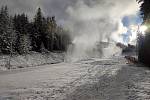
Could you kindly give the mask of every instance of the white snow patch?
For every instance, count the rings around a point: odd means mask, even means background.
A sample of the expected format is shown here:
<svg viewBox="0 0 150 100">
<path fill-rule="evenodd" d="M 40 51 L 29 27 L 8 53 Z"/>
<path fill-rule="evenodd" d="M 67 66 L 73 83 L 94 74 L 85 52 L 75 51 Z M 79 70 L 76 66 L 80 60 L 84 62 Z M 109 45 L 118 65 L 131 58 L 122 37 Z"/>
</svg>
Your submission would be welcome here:
<svg viewBox="0 0 150 100">
<path fill-rule="evenodd" d="M 11 69 L 22 68 L 26 67 L 30 67 L 42 65 L 47 64 L 53 64 L 61 62 L 65 61 L 64 60 L 64 53 L 42 53 L 32 52 L 32 53 L 25 55 L 16 55 L 12 57 L 11 56 L 10 66 L 11 64 Z M 5 55 L 1 56 L 0 57 L 0 70 L 7 70 L 6 66 L 8 62 L 9 58 L 9 56 Z"/>
</svg>

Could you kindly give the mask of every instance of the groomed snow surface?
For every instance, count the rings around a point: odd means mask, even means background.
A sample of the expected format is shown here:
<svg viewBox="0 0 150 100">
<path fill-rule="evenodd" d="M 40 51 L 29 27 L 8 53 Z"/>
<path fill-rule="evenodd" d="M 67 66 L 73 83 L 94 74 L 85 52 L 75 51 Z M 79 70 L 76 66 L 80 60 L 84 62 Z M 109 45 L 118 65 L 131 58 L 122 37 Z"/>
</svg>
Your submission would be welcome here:
<svg viewBox="0 0 150 100">
<path fill-rule="evenodd" d="M 115 57 L 117 58 L 105 59 L 97 59 L 93 58 L 86 60 L 79 61 L 74 63 L 62 63 L 50 65 L 44 65 L 33 68 L 28 68 L 20 69 L 9 71 L 4 71 L 0 73 L 0 100 L 150 100 L 150 69 L 147 68 L 141 65 L 137 65 L 127 64 L 123 57 Z"/>
</svg>

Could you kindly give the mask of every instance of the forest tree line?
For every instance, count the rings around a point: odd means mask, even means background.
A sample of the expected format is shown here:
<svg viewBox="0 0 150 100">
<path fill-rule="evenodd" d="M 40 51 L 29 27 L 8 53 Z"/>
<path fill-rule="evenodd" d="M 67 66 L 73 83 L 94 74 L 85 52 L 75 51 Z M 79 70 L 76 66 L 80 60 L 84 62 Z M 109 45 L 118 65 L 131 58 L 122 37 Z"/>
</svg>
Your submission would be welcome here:
<svg viewBox="0 0 150 100">
<path fill-rule="evenodd" d="M 55 18 L 55 16 L 49 17 L 44 17 L 42 13 L 41 8 L 38 8 L 37 12 L 34 18 L 33 17 L 33 21 L 29 21 L 29 20 L 28 16 L 24 13 L 20 14 L 15 14 L 14 16 L 10 16 L 8 10 L 7 6 L 3 6 L 0 10 L 0 54 L 26 54 L 32 51 L 38 52 L 61 51 L 66 51 L 68 44 L 69 46 L 70 41 L 70 37 L 67 30 L 64 30 L 61 26 L 57 25 Z"/>
<path fill-rule="evenodd" d="M 141 63 L 148 65 L 150 65 L 150 0 L 137 0 L 140 4 L 141 2 L 141 16 L 143 19 L 143 25 L 147 26 L 148 30 L 147 28 L 146 33 L 143 37 L 143 35 L 139 35 L 138 38 L 138 58 Z"/>
</svg>

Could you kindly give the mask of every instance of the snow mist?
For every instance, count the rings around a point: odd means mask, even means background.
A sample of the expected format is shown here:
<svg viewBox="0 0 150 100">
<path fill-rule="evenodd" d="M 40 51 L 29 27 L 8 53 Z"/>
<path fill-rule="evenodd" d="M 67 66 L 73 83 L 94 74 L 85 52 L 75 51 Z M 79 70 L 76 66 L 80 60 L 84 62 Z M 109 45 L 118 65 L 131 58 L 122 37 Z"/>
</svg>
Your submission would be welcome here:
<svg viewBox="0 0 150 100">
<path fill-rule="evenodd" d="M 66 23 L 65 22 L 66 28 L 70 29 L 70 33 L 72 37 L 72 44 L 69 46 L 67 56 L 67 61 L 75 61 L 83 59 L 85 59 L 93 57 L 109 57 L 121 51 L 120 49 L 116 47 L 115 43 L 118 42 L 122 42 L 123 44 L 123 39 L 122 34 L 127 32 L 127 28 L 123 26 L 122 20 L 124 16 L 126 16 L 135 15 L 139 9 L 139 6 L 136 0 L 78 0 L 75 5 L 71 6 L 68 7 L 66 11 L 69 17 Z M 112 43 L 110 44 L 106 44 L 108 43 Z M 107 49 L 105 46 L 107 45 Z"/>
</svg>

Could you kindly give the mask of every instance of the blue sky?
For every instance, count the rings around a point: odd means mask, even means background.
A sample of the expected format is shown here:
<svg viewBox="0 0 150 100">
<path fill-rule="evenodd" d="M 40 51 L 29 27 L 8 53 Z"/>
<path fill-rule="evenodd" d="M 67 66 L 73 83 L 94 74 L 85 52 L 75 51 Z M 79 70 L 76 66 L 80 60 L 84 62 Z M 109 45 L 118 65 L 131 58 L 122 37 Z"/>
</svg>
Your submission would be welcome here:
<svg viewBox="0 0 150 100">
<path fill-rule="evenodd" d="M 129 28 L 130 25 L 140 25 L 143 21 L 140 15 L 140 13 L 137 13 L 139 14 L 129 16 L 125 16 L 122 20 L 124 26 L 128 28 L 128 29 L 127 33 L 124 33 L 123 35 L 123 39 L 125 43 L 128 43 L 129 42 L 129 38 L 132 34 L 130 29 Z"/>
</svg>

